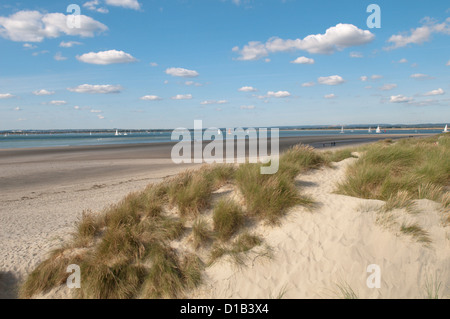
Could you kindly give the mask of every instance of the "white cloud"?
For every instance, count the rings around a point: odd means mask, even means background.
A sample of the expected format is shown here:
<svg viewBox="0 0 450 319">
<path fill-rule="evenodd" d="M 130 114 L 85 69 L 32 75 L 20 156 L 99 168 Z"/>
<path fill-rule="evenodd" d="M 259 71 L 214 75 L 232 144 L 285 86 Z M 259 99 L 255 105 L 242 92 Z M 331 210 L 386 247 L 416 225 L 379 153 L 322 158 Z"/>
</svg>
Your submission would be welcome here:
<svg viewBox="0 0 450 319">
<path fill-rule="evenodd" d="M 22 109 L 20 107 L 16 107 L 15 106 L 14 111 L 21 111 Z"/>
<path fill-rule="evenodd" d="M 199 87 L 204 86 L 200 83 L 199 83 L 192 81 L 187 81 L 186 80 L 185 85 L 190 86 L 194 86 Z"/>
<path fill-rule="evenodd" d="M 156 67 L 159 65 L 155 62 L 151 62 L 150 65 L 152 67 Z"/>
<path fill-rule="evenodd" d="M 50 91 L 43 89 L 42 90 L 38 90 L 33 92 L 34 95 L 39 96 L 43 96 L 54 95 L 55 93 L 54 91 Z"/>
<path fill-rule="evenodd" d="M 229 102 L 226 100 L 218 100 L 220 101 L 214 100 L 205 100 L 207 101 L 203 101 L 202 100 L 201 105 L 205 105 L 220 104 L 225 104 Z"/>
<path fill-rule="evenodd" d="M 325 95 L 324 98 L 327 99 L 332 99 L 336 98 L 336 95 L 334 94 L 327 94 L 329 95 Z"/>
<path fill-rule="evenodd" d="M 66 42 L 62 41 L 59 45 L 61 47 L 66 48 L 70 48 L 76 45 L 82 45 L 82 43 L 80 42 L 74 41 L 70 41 Z"/>
<path fill-rule="evenodd" d="M 363 58 L 363 54 L 360 52 L 351 52 L 350 55 L 351 58 Z"/>
<path fill-rule="evenodd" d="M 242 105 L 240 108 L 240 109 L 245 110 L 252 110 L 256 108 L 254 105 Z"/>
<path fill-rule="evenodd" d="M 318 79 L 318 83 L 326 85 L 339 85 L 344 83 L 345 81 L 342 77 L 337 75 L 332 75 L 334 76 L 323 77 L 319 77 Z"/>
<path fill-rule="evenodd" d="M 446 64 L 446 66 L 450 66 L 450 59 Z"/>
<path fill-rule="evenodd" d="M 7 99 L 12 98 L 15 96 L 9 93 L 5 93 L 7 94 L 0 94 L 0 99 Z"/>
<path fill-rule="evenodd" d="M 75 111 L 76 110 L 80 110 L 80 106 L 74 106 Z"/>
<path fill-rule="evenodd" d="M 310 58 L 309 58 L 302 56 L 303 57 L 299 57 L 293 61 L 291 61 L 291 63 L 296 64 L 313 64 L 315 63 L 314 59 Z"/>
<path fill-rule="evenodd" d="M 68 59 L 67 57 L 62 56 L 62 53 L 61 52 L 57 52 L 54 57 L 55 60 L 58 61 L 64 61 Z"/>
<path fill-rule="evenodd" d="M 98 119 L 102 120 L 106 118 L 104 116 L 99 114 L 98 116 L 97 114 Z"/>
<path fill-rule="evenodd" d="M 416 74 L 412 74 L 410 77 L 410 78 L 417 79 L 424 79 L 429 78 L 429 76 L 425 74 L 417 73 Z"/>
<path fill-rule="evenodd" d="M 99 94 L 111 94 L 120 93 L 123 89 L 123 87 L 119 85 L 94 85 L 84 84 L 73 88 L 68 88 L 69 91 L 78 93 Z"/>
<path fill-rule="evenodd" d="M 407 59 L 403 58 L 397 62 L 400 63 L 406 63 L 409 61 Z"/>
<path fill-rule="evenodd" d="M 270 97 L 279 98 L 286 98 L 291 96 L 290 92 L 286 91 L 279 91 L 275 92 L 273 91 L 269 91 L 265 97 L 272 98 Z"/>
<path fill-rule="evenodd" d="M 324 34 L 309 35 L 302 39 L 289 39 L 285 40 L 277 37 L 270 38 L 265 44 L 258 41 L 251 41 L 241 49 L 235 46 L 232 51 L 239 53 L 238 60 L 257 60 L 270 54 L 271 53 L 301 50 L 311 53 L 329 54 L 333 53 L 337 50 L 341 50 L 345 48 L 370 43 L 375 37 L 369 30 L 362 30 L 351 24 L 339 24 L 326 30 Z"/>
<path fill-rule="evenodd" d="M 430 96 L 441 95 L 445 94 L 445 91 L 441 88 L 437 88 L 439 89 L 433 90 L 424 94 L 426 96 Z"/>
<path fill-rule="evenodd" d="M 109 12 L 109 11 L 107 8 L 103 7 L 97 7 L 100 5 L 100 1 L 98 0 L 91 0 L 93 1 L 89 1 L 83 4 L 83 7 L 87 8 L 89 10 L 94 11 L 105 14 Z"/>
<path fill-rule="evenodd" d="M 366 76 L 361 76 L 360 79 L 361 81 L 366 82 L 368 79 L 368 77 Z"/>
<path fill-rule="evenodd" d="M 186 78 L 194 77 L 198 77 L 199 75 L 199 73 L 198 72 L 194 70 L 190 70 L 182 68 L 175 68 L 174 67 L 166 69 L 165 73 L 172 76 L 181 77 L 188 77 Z"/>
<path fill-rule="evenodd" d="M 393 44 L 389 47 L 385 47 L 386 50 L 390 50 L 399 48 L 404 47 L 410 44 L 422 44 L 429 41 L 433 33 L 437 33 L 450 34 L 450 18 L 447 18 L 444 22 L 439 24 L 433 19 L 426 18 L 423 19 L 424 25 L 415 29 L 411 29 L 409 34 L 405 32 L 395 35 L 393 35 L 386 41 Z"/>
<path fill-rule="evenodd" d="M 305 83 L 304 83 L 300 86 L 305 87 L 311 87 L 315 86 L 315 82 L 307 82 Z"/>
<path fill-rule="evenodd" d="M 54 100 L 48 103 L 51 105 L 60 106 L 68 104 L 67 103 L 67 102 L 63 100 Z"/>
<path fill-rule="evenodd" d="M 398 85 L 396 84 L 387 84 L 383 85 L 381 88 L 380 86 L 380 90 L 384 91 L 388 91 L 394 89 L 395 87 L 396 89 Z"/>
<path fill-rule="evenodd" d="M 88 53 L 75 57 L 80 61 L 85 63 L 101 65 L 119 64 L 124 63 L 130 63 L 138 61 L 133 56 L 123 51 L 109 50 L 110 51 L 92 52 Z"/>
<path fill-rule="evenodd" d="M 393 103 L 407 103 L 413 101 L 413 98 L 404 96 L 405 95 L 397 95 L 395 96 L 391 96 L 390 98 L 390 102 Z"/>
<path fill-rule="evenodd" d="M 162 100 L 162 98 L 158 96 L 154 95 L 147 95 L 142 97 L 139 99 L 146 101 L 157 101 Z"/>
<path fill-rule="evenodd" d="M 174 100 L 189 100 L 193 98 L 191 94 L 187 94 L 183 95 L 184 94 L 179 94 L 171 98 Z"/>
<path fill-rule="evenodd" d="M 250 86 L 243 86 L 245 87 L 241 87 L 241 88 L 237 90 L 240 92 L 254 92 L 259 91 L 255 88 Z"/>
<path fill-rule="evenodd" d="M 44 14 L 37 11 L 19 11 L 7 17 L 0 17 L 0 36 L 7 39 L 18 42 L 41 42 L 47 38 L 56 38 L 62 35 L 89 37 L 93 37 L 96 33 L 100 33 L 109 30 L 107 26 L 85 15 L 79 15 L 81 28 L 69 28 L 67 25 L 68 16 L 61 13 L 48 13 Z"/>
<path fill-rule="evenodd" d="M 101 110 L 97 110 L 93 109 L 89 111 L 92 113 L 102 113 L 102 111 Z"/>
<path fill-rule="evenodd" d="M 25 43 L 24 45 L 23 43 L 23 47 L 27 49 L 35 49 L 38 47 L 34 45 L 29 43 Z"/>
<path fill-rule="evenodd" d="M 111 6 L 115 6 L 127 8 L 136 10 L 140 10 L 141 6 L 139 2 L 136 0 L 105 0 L 106 4 L 107 4 Z"/>
<path fill-rule="evenodd" d="M 383 76 L 381 75 L 372 75 L 371 78 L 373 80 L 377 80 L 383 78 Z"/>
</svg>

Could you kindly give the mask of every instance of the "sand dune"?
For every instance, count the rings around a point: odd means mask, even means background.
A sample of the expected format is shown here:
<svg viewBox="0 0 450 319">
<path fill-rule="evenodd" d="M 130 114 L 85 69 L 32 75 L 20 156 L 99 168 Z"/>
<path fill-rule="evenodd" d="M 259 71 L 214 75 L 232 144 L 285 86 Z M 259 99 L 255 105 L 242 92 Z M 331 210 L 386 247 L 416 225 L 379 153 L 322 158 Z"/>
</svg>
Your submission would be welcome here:
<svg viewBox="0 0 450 319">
<path fill-rule="evenodd" d="M 324 168 L 298 177 L 298 183 L 304 193 L 311 195 L 319 204 L 318 208 L 312 211 L 301 208 L 292 209 L 279 227 L 258 226 L 254 231 L 262 235 L 273 249 L 273 258 L 270 260 L 262 258 L 255 260 L 250 259 L 245 268 L 238 268 L 229 261 L 223 260 L 206 270 L 205 284 L 191 295 L 196 298 L 275 298 L 281 294 L 285 298 L 342 298 L 337 285 L 350 287 L 361 298 L 423 298 L 426 294 L 426 285 L 436 278 L 442 283 L 441 296 L 450 296 L 450 227 L 444 228 L 441 223 L 442 214 L 438 204 L 425 200 L 417 201 L 421 213 L 413 216 L 403 211 L 397 212 L 399 219 L 408 219 L 418 221 L 431 235 L 432 243 L 429 248 L 394 229 L 387 229 L 377 224 L 377 210 L 383 203 L 382 201 L 368 200 L 333 194 L 337 182 L 344 178 L 346 167 L 357 159 L 348 159 L 336 165 L 336 169 Z M 367 267 L 372 264 L 378 264 L 381 269 L 381 288 L 368 289 L 366 282 L 368 277 Z"/>
</svg>

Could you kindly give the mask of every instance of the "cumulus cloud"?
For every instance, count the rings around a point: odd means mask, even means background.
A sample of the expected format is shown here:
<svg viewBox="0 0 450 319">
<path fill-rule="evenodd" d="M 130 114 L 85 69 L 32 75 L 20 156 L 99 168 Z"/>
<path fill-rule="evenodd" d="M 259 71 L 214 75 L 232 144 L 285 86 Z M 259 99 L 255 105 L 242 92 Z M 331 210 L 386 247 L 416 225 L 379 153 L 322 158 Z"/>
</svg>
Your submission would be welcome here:
<svg viewBox="0 0 450 319">
<path fill-rule="evenodd" d="M 395 96 L 391 96 L 390 98 L 390 102 L 393 103 L 408 103 L 414 100 L 412 99 L 414 98 L 403 96 L 405 95 L 397 95 Z"/>
<path fill-rule="evenodd" d="M 154 95 L 147 95 L 142 97 L 139 99 L 146 101 L 157 101 L 162 100 L 162 98 L 158 96 Z"/>
<path fill-rule="evenodd" d="M 268 91 L 266 95 L 261 97 L 262 98 L 286 98 L 291 96 L 291 93 L 287 91 L 278 91 L 276 92 L 272 91 Z"/>
<path fill-rule="evenodd" d="M 409 61 L 407 59 L 403 58 L 397 62 L 400 63 L 406 63 Z"/>
<path fill-rule="evenodd" d="M 24 45 L 23 43 L 23 47 L 26 49 L 30 49 L 32 50 L 37 48 L 37 46 L 29 43 L 25 43 Z"/>
<path fill-rule="evenodd" d="M 83 4 L 83 7 L 87 8 L 89 10 L 94 11 L 105 14 L 109 12 L 109 11 L 107 8 L 103 7 L 97 7 L 100 5 L 100 1 L 98 0 L 91 0 L 93 1 L 89 1 Z"/>
<path fill-rule="evenodd" d="M 441 88 L 437 88 L 439 89 L 433 90 L 424 94 L 424 96 L 430 96 L 441 95 L 445 94 L 445 91 Z"/>
<path fill-rule="evenodd" d="M 351 52 L 350 55 L 351 58 L 363 58 L 363 54 L 360 52 Z"/>
<path fill-rule="evenodd" d="M 34 95 L 39 96 L 46 96 L 53 95 L 56 93 L 53 91 L 49 91 L 44 89 L 40 89 L 42 90 L 39 90 L 32 92 Z"/>
<path fill-rule="evenodd" d="M 331 75 L 333 76 L 323 77 L 319 77 L 318 79 L 318 83 L 326 85 L 339 85 L 344 83 L 345 81 L 341 76 L 337 75 Z"/>
<path fill-rule="evenodd" d="M 190 94 L 179 94 L 171 98 L 174 100 L 189 100 L 193 98 L 194 97 Z"/>
<path fill-rule="evenodd" d="M 70 48 L 76 45 L 82 45 L 82 43 L 80 42 L 74 41 L 70 41 L 66 42 L 62 41 L 59 45 L 61 47 L 66 48 Z"/>
<path fill-rule="evenodd" d="M 425 79 L 429 78 L 429 75 L 418 73 L 414 74 L 413 73 L 410 77 L 410 78 L 417 79 Z"/>
<path fill-rule="evenodd" d="M 139 10 L 140 10 L 141 6 L 139 2 L 136 0 L 105 0 L 106 4 L 113 6 L 121 7 L 130 9 Z"/>
<path fill-rule="evenodd" d="M 207 101 L 203 101 L 202 100 L 201 105 L 205 105 L 220 104 L 225 104 L 229 102 L 226 100 L 205 100 Z"/>
<path fill-rule="evenodd" d="M 81 28 L 69 28 L 67 25 L 68 16 L 61 13 L 41 13 L 38 11 L 19 11 L 7 17 L 0 17 L 0 36 L 7 39 L 18 42 L 41 42 L 47 38 L 56 38 L 65 35 L 71 36 L 92 37 L 96 34 L 108 30 L 107 26 L 85 15 L 79 15 Z"/>
<path fill-rule="evenodd" d="M 190 86 L 194 86 L 199 87 L 204 86 L 200 83 L 199 83 L 192 81 L 187 81 L 186 80 L 185 85 Z"/>
<path fill-rule="evenodd" d="M 305 83 L 304 83 L 300 86 L 305 87 L 311 87 L 315 86 L 315 82 L 307 82 Z"/>
<path fill-rule="evenodd" d="M 92 113 L 102 113 L 102 111 L 101 110 L 97 110 L 93 109 L 89 111 Z"/>
<path fill-rule="evenodd" d="M 240 92 L 254 92 L 259 91 L 255 88 L 250 86 L 243 86 L 245 87 L 241 87 L 241 88 L 237 90 Z"/>
<path fill-rule="evenodd" d="M 64 61 L 68 59 L 68 58 L 63 56 L 61 52 L 57 52 L 54 57 L 55 60 L 58 61 Z"/>
<path fill-rule="evenodd" d="M 72 88 L 68 88 L 69 91 L 77 93 L 99 94 L 113 94 L 120 93 L 123 89 L 123 87 L 119 85 L 96 85 L 85 84 Z"/>
<path fill-rule="evenodd" d="M 384 91 L 388 91 L 393 89 L 397 87 L 397 84 L 387 84 L 383 85 L 381 88 L 380 86 L 380 90 Z"/>
<path fill-rule="evenodd" d="M 157 67 L 158 65 L 159 64 L 155 62 L 151 62 L 150 65 L 152 67 Z"/>
<path fill-rule="evenodd" d="M 110 51 L 92 52 L 88 53 L 75 57 L 80 61 L 85 63 L 101 65 L 117 64 L 128 63 L 136 62 L 138 60 L 131 55 L 123 51 L 109 50 Z"/>
<path fill-rule="evenodd" d="M 240 108 L 240 109 L 245 110 L 252 110 L 256 108 L 254 105 L 242 105 Z"/>
<path fill-rule="evenodd" d="M 381 75 L 372 75 L 371 78 L 373 80 L 377 80 L 383 78 L 383 76 Z"/>
<path fill-rule="evenodd" d="M 368 77 L 366 76 L 361 76 L 360 79 L 361 81 L 366 82 L 368 79 Z"/>
<path fill-rule="evenodd" d="M 271 53 L 292 51 L 299 50 L 307 51 L 308 53 L 331 54 L 337 50 L 341 50 L 350 47 L 366 44 L 372 41 L 376 37 L 369 30 L 362 30 L 351 24 L 341 24 L 328 28 L 324 34 L 309 35 L 302 39 L 283 39 L 276 37 L 270 38 L 265 44 L 258 41 L 251 41 L 241 49 L 234 46 L 233 51 L 239 54 L 238 60 L 242 60 L 246 61 L 259 59 L 267 56 Z"/>
<path fill-rule="evenodd" d="M 329 95 L 325 95 L 324 98 L 327 99 L 332 99 L 336 98 L 336 95 L 334 94 L 327 94 Z"/>
<path fill-rule="evenodd" d="M 182 68 L 177 68 L 174 67 L 166 69 L 165 73 L 172 76 L 189 78 L 198 77 L 199 75 L 199 73 L 198 72 L 194 70 L 190 70 Z"/>
<path fill-rule="evenodd" d="M 67 103 L 67 102 L 63 100 L 54 100 L 48 103 L 51 105 L 60 106 L 68 104 Z"/>
<path fill-rule="evenodd" d="M 0 93 L 0 99 L 7 99 L 12 98 L 15 96 L 9 93 Z"/>
<path fill-rule="evenodd" d="M 303 57 L 299 57 L 293 61 L 291 61 L 291 63 L 296 64 L 313 64 L 315 63 L 314 59 L 310 58 L 309 58 L 302 56 Z"/>
<path fill-rule="evenodd" d="M 439 23 L 435 20 L 428 18 L 422 20 L 423 24 L 424 25 L 415 29 L 411 29 L 409 33 L 408 32 L 404 32 L 396 35 L 392 35 L 387 42 L 393 44 L 390 46 L 385 48 L 386 50 L 390 50 L 399 48 L 404 47 L 410 44 L 422 44 L 426 42 L 430 41 L 431 37 L 433 33 L 441 33 L 445 34 L 450 35 L 450 18 L 447 18 L 443 23 Z"/>
</svg>

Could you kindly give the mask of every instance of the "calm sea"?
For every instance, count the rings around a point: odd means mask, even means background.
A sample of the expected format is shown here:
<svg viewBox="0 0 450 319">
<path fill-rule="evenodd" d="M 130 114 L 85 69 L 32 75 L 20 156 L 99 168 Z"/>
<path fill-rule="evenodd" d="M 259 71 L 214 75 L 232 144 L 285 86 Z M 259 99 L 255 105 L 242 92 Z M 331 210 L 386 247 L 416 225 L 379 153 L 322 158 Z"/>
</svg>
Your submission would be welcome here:
<svg viewBox="0 0 450 319">
<path fill-rule="evenodd" d="M 141 133 L 128 133 L 124 135 L 117 136 L 113 133 L 89 133 L 85 134 L 79 133 L 56 134 L 0 135 L 0 149 L 26 148 L 47 147 L 81 146 L 96 145 L 129 144 L 171 142 L 171 132 L 153 132 L 147 133 L 143 132 Z M 360 135 L 365 134 L 369 135 L 368 131 L 364 130 L 346 130 L 344 134 L 340 134 L 340 130 L 301 130 L 297 131 L 280 131 L 280 137 L 305 136 L 347 135 Z M 441 133 L 441 130 L 383 130 L 382 134 L 402 134 Z M 223 136 L 228 136 L 226 130 L 222 130 Z M 373 136 L 375 133 L 371 133 Z"/>
</svg>

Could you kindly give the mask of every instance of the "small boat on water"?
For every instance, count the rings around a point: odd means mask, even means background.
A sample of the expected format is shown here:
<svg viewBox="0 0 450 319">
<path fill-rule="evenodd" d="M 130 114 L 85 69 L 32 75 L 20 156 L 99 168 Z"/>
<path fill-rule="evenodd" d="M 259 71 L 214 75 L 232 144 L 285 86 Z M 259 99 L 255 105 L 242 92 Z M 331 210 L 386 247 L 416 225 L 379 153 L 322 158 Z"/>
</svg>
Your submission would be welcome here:
<svg viewBox="0 0 450 319">
<path fill-rule="evenodd" d="M 341 129 L 340 134 L 344 134 L 345 133 L 344 128 L 344 126 L 342 126 Z"/>
<path fill-rule="evenodd" d="M 443 133 L 448 133 L 449 132 L 448 129 L 448 125 L 446 125 L 444 129 Z"/>
<path fill-rule="evenodd" d="M 218 135 L 221 135 L 222 133 L 220 129 L 218 129 Z"/>
<path fill-rule="evenodd" d="M 120 135 L 117 129 L 115 135 L 115 136 L 119 136 Z"/>
<path fill-rule="evenodd" d="M 368 133 L 372 133 L 372 130 L 370 126 L 368 132 Z"/>
<path fill-rule="evenodd" d="M 378 134 L 382 133 L 381 132 L 380 126 L 378 126 L 376 132 Z"/>
</svg>

